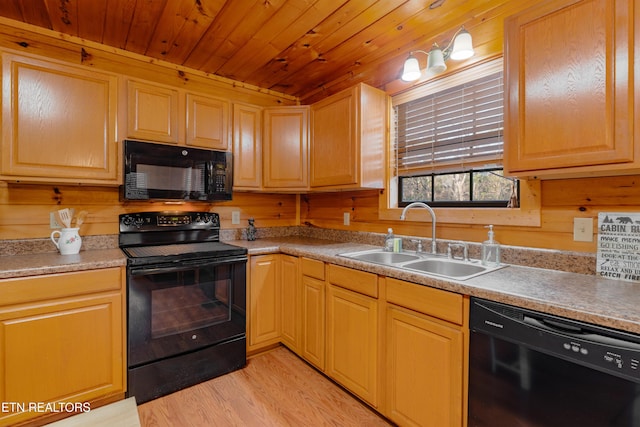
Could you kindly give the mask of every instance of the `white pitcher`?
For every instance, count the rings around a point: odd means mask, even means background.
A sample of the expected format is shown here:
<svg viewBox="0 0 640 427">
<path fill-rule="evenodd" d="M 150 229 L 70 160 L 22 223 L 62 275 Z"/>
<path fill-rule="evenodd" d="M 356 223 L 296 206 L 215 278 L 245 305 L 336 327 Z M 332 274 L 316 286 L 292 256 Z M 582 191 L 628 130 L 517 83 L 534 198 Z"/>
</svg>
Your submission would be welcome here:
<svg viewBox="0 0 640 427">
<path fill-rule="evenodd" d="M 60 230 L 54 230 L 51 234 L 51 239 L 54 244 L 59 250 L 62 255 L 76 254 L 80 251 L 82 240 L 78 233 L 79 228 L 63 228 Z M 58 238 L 57 240 L 53 237 L 58 233 Z"/>
</svg>

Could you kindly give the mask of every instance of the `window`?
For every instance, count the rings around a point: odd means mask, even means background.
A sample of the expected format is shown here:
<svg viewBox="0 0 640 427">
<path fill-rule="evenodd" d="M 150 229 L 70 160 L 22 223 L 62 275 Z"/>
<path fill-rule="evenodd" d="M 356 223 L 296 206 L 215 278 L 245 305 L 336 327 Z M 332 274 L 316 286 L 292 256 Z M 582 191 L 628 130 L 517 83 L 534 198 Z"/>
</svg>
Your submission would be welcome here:
<svg viewBox="0 0 640 427">
<path fill-rule="evenodd" d="M 516 207 L 518 196 L 518 190 L 517 182 L 504 178 L 502 174 L 502 169 L 482 169 L 468 171 L 399 177 L 399 206 L 405 206 L 411 202 L 420 201 L 425 202 L 434 207 Z"/>
<path fill-rule="evenodd" d="M 394 100 L 395 128 L 395 157 L 398 180 L 398 205 L 402 206 L 414 201 L 424 201 L 433 206 L 472 207 L 517 207 L 518 181 L 502 177 L 503 131 L 503 80 L 501 62 L 497 65 L 481 66 L 477 72 L 470 70 L 453 78 L 447 78 L 425 85 L 420 94 Z"/>
</svg>

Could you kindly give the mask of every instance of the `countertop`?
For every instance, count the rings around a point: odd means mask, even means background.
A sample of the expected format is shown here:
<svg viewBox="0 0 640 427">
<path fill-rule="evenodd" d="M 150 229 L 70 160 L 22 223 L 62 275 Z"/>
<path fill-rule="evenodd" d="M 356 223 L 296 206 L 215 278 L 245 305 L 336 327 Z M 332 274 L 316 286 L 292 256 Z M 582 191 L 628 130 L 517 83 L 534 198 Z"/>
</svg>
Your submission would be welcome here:
<svg viewBox="0 0 640 427">
<path fill-rule="evenodd" d="M 395 268 L 363 262 L 338 256 L 342 253 L 377 248 L 368 244 L 346 243 L 302 237 L 285 237 L 252 241 L 237 240 L 225 242 L 248 248 L 250 256 L 279 252 L 291 255 L 311 258 L 457 293 L 479 297 L 635 333 L 640 334 L 640 283 L 605 279 L 597 276 L 518 266 L 511 266 L 463 281 L 436 278 Z M 60 255 L 56 253 L 29 255 L 0 256 L 0 279 L 121 266 L 126 265 L 126 256 L 118 249 L 83 250 L 77 255 Z"/>
</svg>

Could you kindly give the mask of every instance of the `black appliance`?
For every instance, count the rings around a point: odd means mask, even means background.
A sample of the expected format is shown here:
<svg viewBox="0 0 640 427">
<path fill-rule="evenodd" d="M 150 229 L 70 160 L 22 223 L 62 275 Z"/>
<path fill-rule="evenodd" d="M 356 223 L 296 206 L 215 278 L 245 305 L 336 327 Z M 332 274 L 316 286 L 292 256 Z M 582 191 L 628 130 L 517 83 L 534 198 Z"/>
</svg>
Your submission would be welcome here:
<svg viewBox="0 0 640 427">
<path fill-rule="evenodd" d="M 470 315 L 469 400 L 468 427 L 532 426 L 541 427 L 594 426 L 640 426 L 640 337 L 624 332 L 472 297 Z"/>
<path fill-rule="evenodd" d="M 127 256 L 127 332 L 128 396 L 135 396 L 137 403 L 142 403 L 243 367 L 246 363 L 246 275 L 247 249 L 219 242 L 220 223 L 218 214 L 206 212 L 175 212 L 165 211 L 122 214 L 119 218 L 119 246 Z"/>
<path fill-rule="evenodd" d="M 232 154 L 228 152 L 193 148 L 129 140 L 124 140 L 124 181 L 121 194 L 123 200 L 165 200 L 198 201 L 232 200 Z"/>
</svg>

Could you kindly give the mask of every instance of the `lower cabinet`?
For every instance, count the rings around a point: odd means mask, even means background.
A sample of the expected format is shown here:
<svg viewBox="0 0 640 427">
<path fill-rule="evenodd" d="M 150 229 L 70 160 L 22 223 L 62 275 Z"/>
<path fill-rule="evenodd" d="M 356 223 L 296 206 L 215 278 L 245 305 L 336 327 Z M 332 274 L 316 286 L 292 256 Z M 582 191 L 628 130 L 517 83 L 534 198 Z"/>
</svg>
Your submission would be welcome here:
<svg viewBox="0 0 640 427">
<path fill-rule="evenodd" d="M 468 363 L 468 298 L 458 294 L 302 257 L 298 258 L 287 255 L 251 256 L 249 350 L 259 350 L 278 343 L 282 343 L 389 419 L 401 426 L 441 427 L 464 426 L 466 422 L 466 375 Z"/>
<path fill-rule="evenodd" d="M 252 352 L 279 343 L 281 339 L 281 318 L 280 314 L 281 298 L 279 279 L 279 254 L 252 256 L 249 262 L 250 269 L 249 274 L 248 292 L 249 306 L 247 334 L 247 351 Z"/>
<path fill-rule="evenodd" d="M 280 255 L 280 273 L 281 299 L 282 303 L 281 308 L 281 341 L 293 351 L 299 353 L 300 342 L 301 338 L 301 324 L 300 320 L 301 312 L 300 296 L 301 298 L 298 259 L 299 258 L 288 255 Z"/>
<path fill-rule="evenodd" d="M 0 304 L 0 358 L 2 365 L 0 372 L 0 401 L 15 404 L 10 410 L 0 412 L 0 425 L 10 425 L 57 412 L 49 411 L 28 410 L 29 405 L 48 404 L 57 405 L 91 402 L 109 398 L 113 400 L 121 398 L 125 390 L 125 353 L 123 273 L 119 267 L 107 269 L 0 280 L 3 298 Z"/>
<path fill-rule="evenodd" d="M 462 426 L 465 409 L 464 373 L 466 372 L 464 316 L 463 312 L 464 298 L 460 295 L 388 278 L 385 281 L 388 305 L 386 309 L 386 417 L 403 426 Z"/>
<path fill-rule="evenodd" d="M 326 314 L 326 349 L 327 353 L 326 374 L 347 388 L 374 407 L 378 407 L 378 381 L 379 365 L 378 342 L 379 338 L 378 327 L 377 275 L 333 265 L 328 265 L 327 307 Z"/>
<path fill-rule="evenodd" d="M 302 276 L 301 279 L 301 336 L 300 356 L 324 372 L 325 369 L 325 306 L 325 269 L 324 262 L 306 258 L 302 258 L 301 263 Z"/>
</svg>

